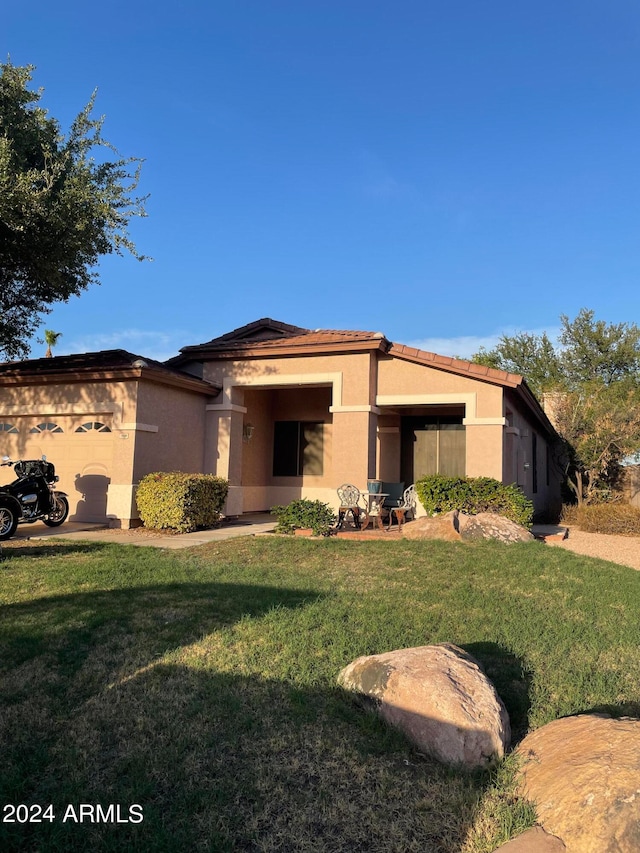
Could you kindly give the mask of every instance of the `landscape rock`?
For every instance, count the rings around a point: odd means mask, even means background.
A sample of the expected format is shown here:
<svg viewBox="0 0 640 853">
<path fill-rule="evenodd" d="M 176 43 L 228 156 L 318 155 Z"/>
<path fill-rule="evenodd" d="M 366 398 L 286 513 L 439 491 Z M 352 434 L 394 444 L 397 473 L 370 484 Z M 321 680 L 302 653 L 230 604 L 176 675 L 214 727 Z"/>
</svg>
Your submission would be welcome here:
<svg viewBox="0 0 640 853">
<path fill-rule="evenodd" d="M 360 657 L 343 669 L 338 679 L 340 685 L 374 705 L 385 721 L 403 732 L 418 749 L 449 765 L 462 765 L 469 768 L 485 765 L 494 757 L 502 757 L 510 742 L 510 722 L 505 706 L 479 664 L 465 651 L 451 644 L 441 644 L 399 650 L 377 655 Z"/>
<path fill-rule="evenodd" d="M 460 534 L 458 530 L 458 510 L 438 516 L 424 516 L 405 524 L 402 529 L 404 538 L 409 539 L 439 539 L 449 541 L 460 541 Z"/>
<path fill-rule="evenodd" d="M 561 839 L 546 832 L 539 825 L 526 831 L 516 838 L 502 845 L 493 852 L 495 853 L 565 853 L 567 848 Z"/>
<path fill-rule="evenodd" d="M 559 719 L 533 732 L 522 741 L 517 751 L 524 758 L 520 776 L 520 790 L 529 799 L 536 803 L 538 818 L 545 830 L 559 837 L 565 842 L 567 853 L 638 853 L 640 849 L 640 720 L 627 718 L 617 719 L 602 715 L 589 714 Z"/>
<path fill-rule="evenodd" d="M 523 542 L 534 541 L 535 537 L 527 528 L 514 522 L 507 518 L 496 513 L 487 512 L 471 516 L 459 512 L 458 521 L 460 536 L 463 541 L 470 541 L 482 539 L 494 539 L 504 542 Z"/>
</svg>

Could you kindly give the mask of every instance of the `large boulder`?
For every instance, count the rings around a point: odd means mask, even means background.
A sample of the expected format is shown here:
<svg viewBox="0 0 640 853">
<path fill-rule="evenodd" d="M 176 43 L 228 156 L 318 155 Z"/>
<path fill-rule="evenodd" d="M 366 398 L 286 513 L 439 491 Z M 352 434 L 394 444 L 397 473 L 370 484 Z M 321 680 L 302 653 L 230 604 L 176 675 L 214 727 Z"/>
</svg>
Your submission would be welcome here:
<svg viewBox="0 0 640 853">
<path fill-rule="evenodd" d="M 497 513 L 486 512 L 471 516 L 459 512 L 458 521 L 460 536 L 463 541 L 470 541 L 482 539 L 495 539 L 505 542 L 527 542 L 535 539 L 532 533 L 526 528 Z"/>
<path fill-rule="evenodd" d="M 337 680 L 344 688 L 373 703 L 384 720 L 404 733 L 417 748 L 450 765 L 462 765 L 470 768 L 484 765 L 495 757 L 502 757 L 510 742 L 510 722 L 505 706 L 478 663 L 462 649 L 450 644 L 442 644 L 399 650 L 377 655 L 360 657 L 343 669 Z"/>
<path fill-rule="evenodd" d="M 559 719 L 531 733 L 520 744 L 517 751 L 523 759 L 520 780 L 520 791 L 536 804 L 539 819 L 544 828 L 564 841 L 568 853 L 638 853 L 640 849 L 640 720 L 589 714 Z"/>
<path fill-rule="evenodd" d="M 517 837 L 497 848 L 493 853 L 565 853 L 567 848 L 563 842 L 558 838 L 545 832 L 539 825 L 528 830 Z"/>
<path fill-rule="evenodd" d="M 459 541 L 461 537 L 458 528 L 458 511 L 456 510 L 437 516 L 424 516 L 419 518 L 414 521 L 408 522 L 402 527 L 403 537 L 407 539 L 440 539 L 448 541 Z"/>
</svg>

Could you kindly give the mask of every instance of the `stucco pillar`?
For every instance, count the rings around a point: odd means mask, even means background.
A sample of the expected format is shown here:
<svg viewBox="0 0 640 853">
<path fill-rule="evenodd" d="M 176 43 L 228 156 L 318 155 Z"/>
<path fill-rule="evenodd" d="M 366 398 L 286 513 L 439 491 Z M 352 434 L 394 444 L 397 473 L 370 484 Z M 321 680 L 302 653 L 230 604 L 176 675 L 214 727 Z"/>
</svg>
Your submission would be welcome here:
<svg viewBox="0 0 640 853">
<path fill-rule="evenodd" d="M 207 407 L 207 418 L 205 460 L 205 471 L 228 480 L 229 490 L 224 512 L 228 517 L 243 514 L 242 486 L 242 455 L 243 451 L 242 432 L 245 409 L 239 406 L 224 407 L 212 405 Z"/>
<path fill-rule="evenodd" d="M 362 410 L 341 411 L 333 408 L 333 478 L 336 488 L 345 483 L 352 483 L 362 490 L 366 490 L 367 480 L 376 478 L 376 451 L 377 413 L 370 407 L 363 407 Z"/>
<path fill-rule="evenodd" d="M 503 476 L 503 454 L 502 450 L 503 424 L 480 424 L 466 423 L 466 474 L 470 477 L 492 477 L 502 482 Z"/>
</svg>

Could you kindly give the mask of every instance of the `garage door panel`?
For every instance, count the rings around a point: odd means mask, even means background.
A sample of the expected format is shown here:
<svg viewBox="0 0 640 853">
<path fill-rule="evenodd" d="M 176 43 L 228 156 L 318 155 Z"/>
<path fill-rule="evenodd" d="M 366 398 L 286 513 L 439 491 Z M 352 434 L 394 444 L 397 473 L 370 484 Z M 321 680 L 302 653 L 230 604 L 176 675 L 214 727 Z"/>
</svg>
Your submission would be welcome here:
<svg viewBox="0 0 640 853">
<path fill-rule="evenodd" d="M 14 460 L 31 458 L 36 459 L 44 455 L 54 464 L 59 480 L 57 488 L 69 494 L 70 520 L 83 521 L 105 521 L 107 492 L 111 479 L 113 448 L 113 433 L 95 429 L 76 432 L 83 424 L 92 423 L 89 416 L 63 416 L 47 415 L 47 417 L 12 417 L 11 422 L 18 430 L 17 434 L 4 431 L 0 433 L 0 455 L 7 454 Z M 11 468 L 0 468 L 0 483 L 6 483 L 15 478 Z M 45 430 L 31 431 L 43 423 L 53 423 L 62 431 Z M 105 417 L 101 417 L 100 423 L 110 430 L 111 422 Z"/>
</svg>

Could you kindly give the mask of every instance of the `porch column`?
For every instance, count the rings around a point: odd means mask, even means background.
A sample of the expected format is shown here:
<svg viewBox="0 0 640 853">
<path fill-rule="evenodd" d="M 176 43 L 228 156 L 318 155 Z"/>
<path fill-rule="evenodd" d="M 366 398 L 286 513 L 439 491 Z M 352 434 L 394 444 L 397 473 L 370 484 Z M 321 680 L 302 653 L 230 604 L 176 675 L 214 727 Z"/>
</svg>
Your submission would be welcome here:
<svg viewBox="0 0 640 853">
<path fill-rule="evenodd" d="M 223 514 L 230 516 L 241 515 L 243 511 L 243 504 L 241 480 L 242 476 L 242 456 L 243 444 L 242 439 L 243 419 L 246 408 L 239 406 L 225 407 L 213 405 L 207 407 L 207 421 L 205 459 L 205 472 L 227 479 L 229 483 L 229 490 Z"/>
<path fill-rule="evenodd" d="M 474 424 L 465 418 L 466 444 L 466 475 L 470 477 L 491 477 L 502 482 L 503 476 L 503 429 L 504 419 L 500 418 L 498 423 L 492 424 Z"/>
<path fill-rule="evenodd" d="M 333 414 L 333 458 L 332 475 L 336 490 L 342 483 L 351 483 L 362 490 L 366 490 L 367 480 L 376 478 L 376 451 L 378 410 L 372 406 L 352 407 L 334 406 L 330 410 Z"/>
</svg>

